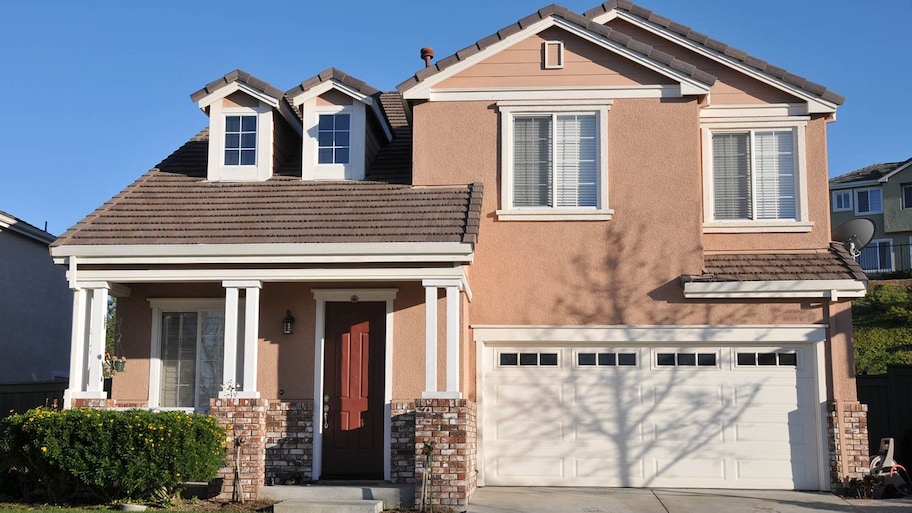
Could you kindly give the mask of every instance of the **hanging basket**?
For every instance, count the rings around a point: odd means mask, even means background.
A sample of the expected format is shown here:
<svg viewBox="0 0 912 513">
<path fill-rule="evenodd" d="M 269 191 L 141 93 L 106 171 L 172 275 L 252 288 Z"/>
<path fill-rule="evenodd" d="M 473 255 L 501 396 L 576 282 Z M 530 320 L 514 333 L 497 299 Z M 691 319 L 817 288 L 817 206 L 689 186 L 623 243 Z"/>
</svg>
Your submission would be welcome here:
<svg viewBox="0 0 912 513">
<path fill-rule="evenodd" d="M 125 365 L 126 361 L 124 360 L 114 360 L 113 363 L 113 367 L 116 372 L 123 372 L 125 369 Z"/>
</svg>

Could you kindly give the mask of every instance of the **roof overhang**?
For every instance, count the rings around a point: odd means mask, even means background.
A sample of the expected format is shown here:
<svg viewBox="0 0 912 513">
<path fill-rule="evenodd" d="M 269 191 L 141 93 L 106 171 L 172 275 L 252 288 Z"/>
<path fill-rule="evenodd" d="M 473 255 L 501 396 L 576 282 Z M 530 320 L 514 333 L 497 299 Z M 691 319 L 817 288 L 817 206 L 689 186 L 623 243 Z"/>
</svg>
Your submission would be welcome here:
<svg viewBox="0 0 912 513">
<path fill-rule="evenodd" d="M 273 97 L 247 84 L 237 81 L 233 81 L 200 98 L 198 101 L 199 108 L 205 112 L 211 104 L 232 94 L 239 91 L 244 93 L 274 108 L 278 108 L 281 99 Z"/>
<path fill-rule="evenodd" d="M 808 102 L 807 113 L 812 114 L 834 114 L 839 105 L 815 96 L 804 90 L 744 64 L 732 58 L 717 53 L 697 43 L 670 31 L 661 26 L 643 19 L 633 14 L 616 9 L 593 18 L 594 23 L 604 24 L 618 17 L 645 30 L 688 49 L 698 54 L 736 70 L 757 80 Z"/>
<path fill-rule="evenodd" d="M 864 297 L 866 293 L 866 285 L 863 281 L 848 279 L 836 280 L 796 280 L 710 282 L 690 281 L 684 283 L 684 297 L 690 299 L 825 299 L 832 301 L 837 301 L 843 298 L 857 298 Z"/>
<path fill-rule="evenodd" d="M 675 90 L 678 96 L 708 94 L 712 86 L 687 75 L 662 63 L 635 52 L 603 36 L 564 19 L 551 15 L 514 33 L 476 53 L 409 87 L 400 91 L 405 100 L 427 100 L 438 99 L 435 95 L 446 93 L 447 89 L 434 89 L 437 84 L 532 35 L 537 34 L 551 27 L 558 27 L 596 45 L 635 62 L 676 82 L 678 86 Z M 589 94 L 593 94 L 590 88 Z"/>
<path fill-rule="evenodd" d="M 418 262 L 466 264 L 473 262 L 474 246 L 469 243 L 447 242 L 392 242 L 388 243 L 282 243 L 260 244 L 165 244 L 143 245 L 64 245 L 51 248 L 51 254 L 56 264 L 65 264 L 70 257 L 74 257 L 80 264 L 131 265 L 218 264 L 222 265 L 241 264 L 286 264 L 293 263 L 316 264 L 372 263 L 414 263 Z"/>
<path fill-rule="evenodd" d="M 51 244 L 56 238 L 56 237 L 27 223 L 7 214 L 0 212 L 0 231 L 8 230 L 19 234 L 25 236 L 38 242 L 47 245 Z"/>
</svg>

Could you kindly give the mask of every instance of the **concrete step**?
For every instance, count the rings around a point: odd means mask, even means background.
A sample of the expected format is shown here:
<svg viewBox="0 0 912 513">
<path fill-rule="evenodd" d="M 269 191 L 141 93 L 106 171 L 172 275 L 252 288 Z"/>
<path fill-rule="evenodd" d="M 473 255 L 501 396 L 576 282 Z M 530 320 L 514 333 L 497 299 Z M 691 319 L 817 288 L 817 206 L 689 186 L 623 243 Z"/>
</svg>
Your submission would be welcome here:
<svg viewBox="0 0 912 513">
<path fill-rule="evenodd" d="M 260 498 L 278 501 L 305 500 L 381 500 L 384 508 L 389 509 L 401 507 L 412 507 L 415 503 L 415 490 L 414 485 L 403 485 L 380 482 L 365 482 L 361 483 L 347 482 L 323 482 L 305 485 L 288 485 L 266 486 L 260 489 Z"/>
<path fill-rule="evenodd" d="M 383 510 L 383 502 L 379 500 L 355 500 L 333 499 L 294 499 L 277 503 L 273 507 L 273 513 L 381 513 Z"/>
</svg>

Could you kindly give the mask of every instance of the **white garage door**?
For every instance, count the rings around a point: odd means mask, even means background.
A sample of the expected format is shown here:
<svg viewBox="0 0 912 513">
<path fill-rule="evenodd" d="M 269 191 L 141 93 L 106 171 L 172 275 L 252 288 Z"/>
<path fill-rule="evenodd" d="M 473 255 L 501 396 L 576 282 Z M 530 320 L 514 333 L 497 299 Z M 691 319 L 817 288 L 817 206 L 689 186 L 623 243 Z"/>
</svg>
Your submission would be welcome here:
<svg viewBox="0 0 912 513">
<path fill-rule="evenodd" d="M 814 354 L 810 345 L 699 347 L 575 347 L 561 344 L 523 345 L 506 346 L 488 345 L 484 349 L 482 454 L 485 485 L 750 488 L 761 489 L 816 489 L 820 488 L 815 365 Z"/>
</svg>

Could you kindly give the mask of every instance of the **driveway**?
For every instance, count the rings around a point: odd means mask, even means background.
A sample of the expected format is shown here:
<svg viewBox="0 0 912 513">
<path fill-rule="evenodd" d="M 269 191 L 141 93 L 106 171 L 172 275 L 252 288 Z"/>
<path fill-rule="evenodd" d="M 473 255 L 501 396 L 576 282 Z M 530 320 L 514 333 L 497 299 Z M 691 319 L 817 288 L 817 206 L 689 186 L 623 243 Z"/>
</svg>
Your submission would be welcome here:
<svg viewBox="0 0 912 513">
<path fill-rule="evenodd" d="M 848 501 L 828 493 L 781 491 L 667 489 L 514 487 L 485 487 L 477 489 L 470 503 L 466 513 L 712 513 L 716 512 L 735 513 L 818 513 L 822 512 L 867 513 L 896 513 L 912 511 L 912 500 L 870 501 Z"/>
</svg>

